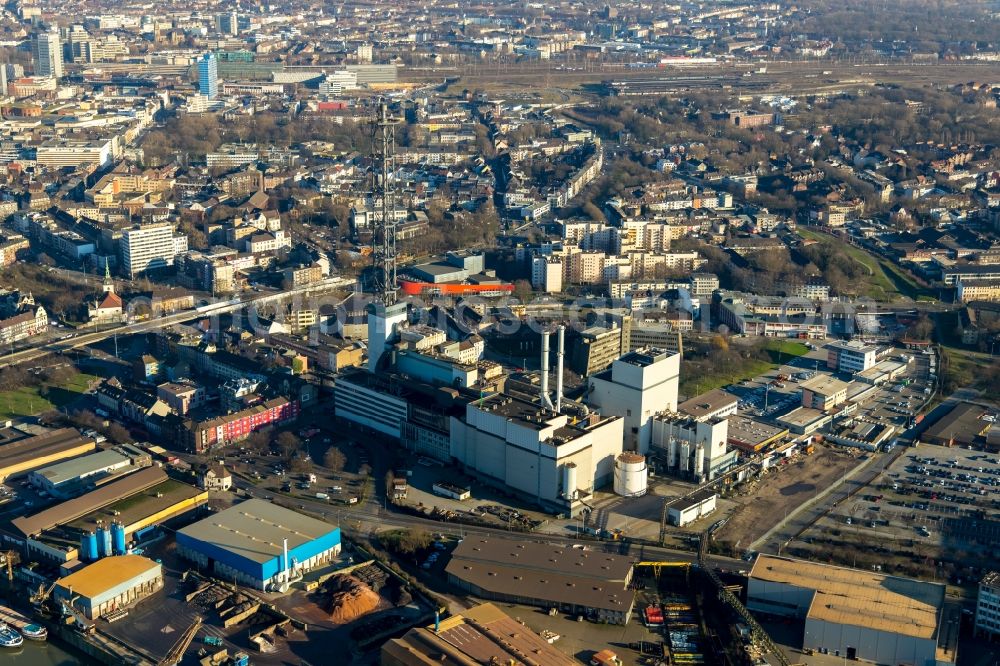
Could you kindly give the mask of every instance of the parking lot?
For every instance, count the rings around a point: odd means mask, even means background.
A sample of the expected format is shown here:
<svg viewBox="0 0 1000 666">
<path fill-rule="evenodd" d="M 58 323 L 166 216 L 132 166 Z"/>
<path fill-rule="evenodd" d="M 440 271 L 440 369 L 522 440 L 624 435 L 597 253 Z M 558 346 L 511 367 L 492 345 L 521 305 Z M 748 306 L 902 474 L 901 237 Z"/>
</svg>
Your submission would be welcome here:
<svg viewBox="0 0 1000 666">
<path fill-rule="evenodd" d="M 924 445 L 907 451 L 876 481 L 839 506 L 809 529 L 791 546 L 813 552 L 850 545 L 857 548 L 858 562 L 871 560 L 870 566 L 895 566 L 914 574 L 941 574 L 942 568 L 955 583 L 961 578 L 963 567 L 976 568 L 995 564 L 1000 538 L 1000 457 L 977 450 Z"/>
</svg>

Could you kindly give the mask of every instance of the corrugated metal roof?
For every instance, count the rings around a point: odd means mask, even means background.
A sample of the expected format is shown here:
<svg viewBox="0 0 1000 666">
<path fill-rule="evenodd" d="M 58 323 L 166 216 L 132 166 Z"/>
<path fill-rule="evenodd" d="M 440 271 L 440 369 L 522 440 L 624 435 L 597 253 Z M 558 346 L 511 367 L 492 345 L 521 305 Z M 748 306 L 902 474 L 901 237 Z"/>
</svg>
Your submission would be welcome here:
<svg viewBox="0 0 1000 666">
<path fill-rule="evenodd" d="M 181 529 L 177 533 L 199 541 L 211 544 L 239 556 L 261 564 L 269 562 L 283 553 L 283 541 L 287 538 L 289 550 L 333 532 L 337 528 L 327 523 L 260 499 L 250 499 Z"/>
<path fill-rule="evenodd" d="M 936 638 L 939 614 L 944 602 L 946 588 L 942 585 L 865 571 L 767 555 L 759 555 L 750 574 L 752 579 L 786 584 L 817 591 L 808 612 L 808 617 L 845 625 L 862 626 L 877 630 L 928 639 Z"/>
<path fill-rule="evenodd" d="M 156 467 L 145 468 L 84 495 L 64 502 L 28 517 L 21 517 L 13 520 L 11 524 L 26 536 L 33 536 L 53 527 L 67 523 L 99 509 L 115 501 L 132 495 L 167 480 L 167 476 L 163 469 Z"/>
<path fill-rule="evenodd" d="M 144 557 L 136 555 L 123 555 L 103 558 L 57 581 L 58 586 L 63 589 L 90 599 L 98 597 L 110 590 L 126 583 L 152 570 L 162 570 L 160 564 Z"/>
</svg>

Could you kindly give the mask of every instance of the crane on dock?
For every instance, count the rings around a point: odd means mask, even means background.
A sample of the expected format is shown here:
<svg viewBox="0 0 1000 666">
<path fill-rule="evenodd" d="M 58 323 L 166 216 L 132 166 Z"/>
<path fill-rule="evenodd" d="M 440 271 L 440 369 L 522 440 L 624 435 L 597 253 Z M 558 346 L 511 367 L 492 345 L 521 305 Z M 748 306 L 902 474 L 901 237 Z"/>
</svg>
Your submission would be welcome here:
<svg viewBox="0 0 1000 666">
<path fill-rule="evenodd" d="M 202 619 L 199 615 L 194 621 L 184 632 L 177 641 L 170 649 L 162 660 L 158 662 L 157 666 L 176 666 L 183 658 L 184 654 L 196 635 L 202 624 Z"/>
</svg>

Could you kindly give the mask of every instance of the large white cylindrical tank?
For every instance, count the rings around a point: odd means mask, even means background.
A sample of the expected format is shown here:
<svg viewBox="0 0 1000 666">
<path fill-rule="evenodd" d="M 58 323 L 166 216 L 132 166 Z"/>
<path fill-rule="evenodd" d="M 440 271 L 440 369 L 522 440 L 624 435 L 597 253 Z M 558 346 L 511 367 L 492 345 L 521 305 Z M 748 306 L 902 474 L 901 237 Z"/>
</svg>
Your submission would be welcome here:
<svg viewBox="0 0 1000 666">
<path fill-rule="evenodd" d="M 675 437 L 671 436 L 669 440 L 668 449 L 668 468 L 672 470 L 677 468 L 678 461 L 677 463 L 678 455 L 678 442 Z"/>
<path fill-rule="evenodd" d="M 679 470 L 682 474 L 688 472 L 691 453 L 691 447 L 690 443 L 686 441 L 682 441 L 679 446 Z"/>
<path fill-rule="evenodd" d="M 570 462 L 562 465 L 562 475 L 563 495 L 566 499 L 575 500 L 578 494 L 578 479 L 577 475 L 578 471 L 577 467 L 575 463 Z"/>
<path fill-rule="evenodd" d="M 704 444 L 698 443 L 695 448 L 693 464 L 693 473 L 695 477 L 700 479 L 704 471 Z"/>
<path fill-rule="evenodd" d="M 617 457 L 615 463 L 614 490 L 617 495 L 628 497 L 635 497 L 643 495 L 647 492 L 647 469 L 646 460 L 643 455 L 629 452 L 624 452 Z"/>
</svg>

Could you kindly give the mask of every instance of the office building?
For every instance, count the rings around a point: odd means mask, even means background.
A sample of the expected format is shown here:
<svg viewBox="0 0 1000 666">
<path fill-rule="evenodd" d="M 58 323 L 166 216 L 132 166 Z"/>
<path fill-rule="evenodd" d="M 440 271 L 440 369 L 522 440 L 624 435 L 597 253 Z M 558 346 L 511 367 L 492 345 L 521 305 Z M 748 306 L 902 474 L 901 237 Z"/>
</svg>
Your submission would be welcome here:
<svg viewBox="0 0 1000 666">
<path fill-rule="evenodd" d="M 234 10 L 216 14 L 215 19 L 217 33 L 218 32 L 225 35 L 236 35 L 239 33 L 238 18 L 238 13 Z"/>
<path fill-rule="evenodd" d="M 975 634 L 993 639 L 1000 636 L 1000 573 L 991 570 L 983 576 L 979 584 L 975 617 Z"/>
<path fill-rule="evenodd" d="M 624 418 L 624 450 L 647 454 L 650 446 L 653 416 L 662 411 L 677 411 L 680 361 L 681 355 L 654 348 L 648 348 L 628 353 L 613 362 L 610 369 L 590 377 L 588 402 L 603 414 L 618 416 Z"/>
<path fill-rule="evenodd" d="M 762 554 L 756 560 L 749 576 L 746 606 L 752 611 L 805 620 L 802 648 L 826 652 L 833 656 L 884 665 L 942 666 L 956 662 L 957 621 L 953 630 L 948 630 L 950 613 L 945 610 L 945 585 L 864 571 Z"/>
<path fill-rule="evenodd" d="M 58 29 L 54 28 L 36 34 L 32 41 L 32 52 L 36 76 L 43 77 L 49 77 L 57 79 L 63 77 L 63 52 Z"/>
<path fill-rule="evenodd" d="M 187 236 L 175 234 L 172 225 L 165 223 L 137 227 L 123 232 L 119 242 L 124 272 L 131 278 L 149 271 L 161 270 L 173 266 L 177 255 L 187 252 Z"/>
<path fill-rule="evenodd" d="M 827 345 L 827 367 L 831 370 L 853 374 L 867 370 L 875 365 L 878 349 L 875 345 L 871 345 L 855 340 L 850 341 L 839 341 Z"/>
<path fill-rule="evenodd" d="M 218 94 L 218 66 L 217 57 L 212 53 L 205 53 L 197 60 L 199 90 L 200 94 L 209 100 L 214 100 Z"/>
<path fill-rule="evenodd" d="M 220 578 L 263 590 L 271 590 L 308 571 L 330 563 L 341 551 L 340 529 L 321 521 L 260 499 L 251 499 L 214 514 L 196 523 L 179 529 L 176 533 L 177 551 L 184 557 L 212 571 Z"/>
<path fill-rule="evenodd" d="M 800 384 L 802 392 L 802 407 L 823 411 L 828 411 L 846 401 L 850 383 L 825 375 L 820 374 Z"/>
</svg>

